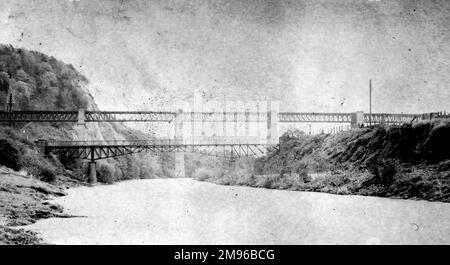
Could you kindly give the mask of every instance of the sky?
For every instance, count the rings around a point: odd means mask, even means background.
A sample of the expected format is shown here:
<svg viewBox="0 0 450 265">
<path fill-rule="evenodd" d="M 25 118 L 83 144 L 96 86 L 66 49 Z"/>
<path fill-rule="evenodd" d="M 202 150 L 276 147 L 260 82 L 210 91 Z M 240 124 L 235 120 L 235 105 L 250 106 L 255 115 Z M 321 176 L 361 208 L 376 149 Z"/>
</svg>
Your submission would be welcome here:
<svg viewBox="0 0 450 265">
<path fill-rule="evenodd" d="M 73 65 L 90 80 L 89 90 L 100 108 L 106 110 L 127 110 L 163 108 L 180 100 L 190 100 L 195 90 L 203 92 L 207 99 L 251 101 L 260 100 L 280 100 L 280 111 L 340 112 L 369 111 L 369 78 L 373 85 L 373 112 L 415 113 L 446 110 L 450 111 L 450 44 L 450 1 L 444 0 L 198 0 L 187 1 L 112 0 L 0 0 L 0 42 L 43 52 Z"/>
</svg>

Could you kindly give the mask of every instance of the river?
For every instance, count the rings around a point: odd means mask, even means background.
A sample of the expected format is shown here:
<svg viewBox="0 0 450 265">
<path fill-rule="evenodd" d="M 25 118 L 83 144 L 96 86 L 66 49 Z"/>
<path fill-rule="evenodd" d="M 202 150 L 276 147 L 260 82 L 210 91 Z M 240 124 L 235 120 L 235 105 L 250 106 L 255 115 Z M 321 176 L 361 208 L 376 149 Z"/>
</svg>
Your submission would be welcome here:
<svg viewBox="0 0 450 265">
<path fill-rule="evenodd" d="M 110 185 L 100 185 L 93 187 L 79 187 L 68 190 L 68 195 L 54 199 L 53 202 L 61 204 L 68 214 L 82 216 L 74 218 L 53 218 L 42 220 L 25 228 L 39 232 L 46 242 L 56 244 L 450 244 L 450 203 L 419 201 L 357 196 L 348 196 L 309 192 L 285 191 L 244 187 L 224 186 L 187 179 L 151 179 L 125 181 Z"/>
</svg>

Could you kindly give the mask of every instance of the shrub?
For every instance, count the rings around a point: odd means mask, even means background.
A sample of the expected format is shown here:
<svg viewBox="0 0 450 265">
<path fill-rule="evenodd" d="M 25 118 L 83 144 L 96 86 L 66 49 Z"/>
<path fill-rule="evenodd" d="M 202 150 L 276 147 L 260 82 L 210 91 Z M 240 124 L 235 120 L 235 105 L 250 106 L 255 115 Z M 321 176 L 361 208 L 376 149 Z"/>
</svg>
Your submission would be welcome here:
<svg viewBox="0 0 450 265">
<path fill-rule="evenodd" d="M 256 185 L 257 187 L 268 188 L 272 188 L 273 184 L 274 180 L 273 182 L 274 175 L 261 175 L 257 177 Z"/>
<path fill-rule="evenodd" d="M 100 182 L 110 184 L 114 183 L 114 167 L 109 164 L 105 163 L 101 162 L 103 163 L 98 163 L 97 172 L 97 180 Z"/>
<path fill-rule="evenodd" d="M 395 162 L 392 160 L 385 160 L 384 163 L 382 163 L 379 169 L 379 174 L 381 178 L 382 183 L 391 183 L 395 174 L 397 173 L 397 168 Z"/>
<path fill-rule="evenodd" d="M 215 176 L 215 172 L 213 170 L 204 168 L 197 168 L 192 175 L 193 178 L 200 181 L 203 181 L 207 179 L 211 178 Z"/>
<path fill-rule="evenodd" d="M 307 183 L 311 182 L 312 178 L 309 175 L 307 171 L 308 170 L 304 170 L 298 173 L 299 174 L 299 178 L 303 183 Z"/>
<path fill-rule="evenodd" d="M 253 186 L 255 186 L 257 182 L 257 179 L 255 175 L 254 174 L 250 174 L 247 179 L 248 185 Z"/>
<path fill-rule="evenodd" d="M 40 180 L 47 182 L 52 182 L 56 180 L 56 173 L 54 169 L 50 167 L 42 167 L 39 174 L 40 176 Z"/>
<path fill-rule="evenodd" d="M 394 161 L 390 159 L 374 159 L 371 163 L 367 165 L 369 172 L 373 174 L 375 177 L 376 181 L 386 184 L 391 183 L 395 174 L 397 173 L 397 169 L 396 165 Z"/>
<path fill-rule="evenodd" d="M 0 164 L 10 168 L 14 170 L 18 170 L 22 167 L 21 166 L 20 158 L 22 155 L 21 151 L 15 146 L 10 141 L 2 139 L 1 141 L 0 139 Z"/>
<path fill-rule="evenodd" d="M 57 168 L 46 160 L 42 158 L 37 157 L 27 152 L 24 156 L 24 160 L 26 164 L 24 167 L 34 176 L 39 179 L 46 182 L 52 182 L 56 180 L 57 172 Z"/>
</svg>

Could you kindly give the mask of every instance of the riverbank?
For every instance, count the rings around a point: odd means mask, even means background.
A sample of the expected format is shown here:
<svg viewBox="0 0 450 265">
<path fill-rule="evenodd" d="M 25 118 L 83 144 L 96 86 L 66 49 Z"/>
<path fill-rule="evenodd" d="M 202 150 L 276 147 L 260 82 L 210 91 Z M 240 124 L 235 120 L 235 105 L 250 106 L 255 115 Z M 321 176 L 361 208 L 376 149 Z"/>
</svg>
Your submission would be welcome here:
<svg viewBox="0 0 450 265">
<path fill-rule="evenodd" d="M 18 172 L 2 166 L 0 166 L 0 244 L 4 244 L 11 245 L 18 244 L 22 245 L 27 244 L 43 244 L 44 242 L 37 233 L 17 227 L 31 224 L 41 219 L 56 217 L 66 218 L 71 216 L 63 212 L 63 208 L 59 205 L 47 201 L 54 198 L 66 195 L 65 189 L 81 185 L 72 179 L 60 179 L 64 177 L 59 175 L 59 179 L 51 184 L 36 179 L 29 175 L 24 171 Z"/>
<path fill-rule="evenodd" d="M 450 119 L 437 119 L 398 126 L 376 126 L 369 128 L 364 128 L 332 134 L 307 135 L 299 131 L 288 131 L 281 137 L 279 150 L 252 161 L 245 158 L 228 167 L 218 167 L 212 163 L 201 165 L 191 176 L 198 180 L 212 182 L 225 185 L 238 185 L 274 189 L 322 192 L 347 195 L 357 195 L 450 202 L 450 136 Z"/>
<path fill-rule="evenodd" d="M 196 180 L 210 182 L 221 185 L 244 186 L 259 188 L 298 191 L 319 192 L 343 195 L 356 195 L 417 200 L 423 200 L 445 202 L 450 202 L 450 180 L 448 172 L 443 172 L 426 166 L 420 167 L 409 167 L 405 168 L 399 167 L 395 170 L 395 175 L 392 175 L 390 180 L 386 182 L 375 176 L 367 170 L 340 168 L 319 173 L 287 174 L 269 174 L 259 175 L 246 172 L 242 173 L 230 171 L 217 174 L 215 171 L 202 171 L 205 173 L 194 176 Z"/>
<path fill-rule="evenodd" d="M 52 218 L 41 220 L 24 228 L 40 234 L 45 241 L 51 244 L 450 244 L 450 204 L 446 203 L 382 198 L 350 195 L 339 195 L 311 192 L 300 192 L 244 187 L 226 186 L 186 179 L 147 179 L 118 182 L 112 185 L 101 185 L 93 187 L 79 187 L 67 190 L 68 196 L 56 197 L 53 202 L 62 206 L 69 215 L 84 216 L 80 218 Z"/>
</svg>

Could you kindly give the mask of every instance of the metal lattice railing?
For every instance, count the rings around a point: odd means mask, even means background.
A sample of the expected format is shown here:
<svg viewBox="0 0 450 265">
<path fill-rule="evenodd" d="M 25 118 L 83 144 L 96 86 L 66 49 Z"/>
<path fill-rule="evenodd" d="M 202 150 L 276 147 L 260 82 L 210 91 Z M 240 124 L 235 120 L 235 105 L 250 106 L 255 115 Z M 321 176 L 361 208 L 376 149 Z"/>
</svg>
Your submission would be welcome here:
<svg viewBox="0 0 450 265">
<path fill-rule="evenodd" d="M 45 154 L 52 153 L 64 157 L 79 158 L 84 159 L 95 160 L 137 153 L 145 151 L 156 152 L 183 152 L 198 153 L 206 155 L 220 156 L 228 158 L 250 156 L 258 156 L 274 150 L 278 150 L 278 145 L 261 143 L 255 141 L 231 139 L 226 140 L 222 139 L 217 139 L 213 140 L 209 139 L 203 140 L 198 139 L 189 141 L 169 139 L 153 139 L 151 140 L 125 140 L 103 141 L 53 141 L 39 140 L 38 144 Z"/>
<path fill-rule="evenodd" d="M 138 121 L 168 122 L 173 121 L 175 117 L 176 113 L 172 112 L 166 112 L 144 111 L 85 111 L 85 121 L 90 122 L 111 121 L 109 122 L 118 121 L 123 121 L 121 122 L 129 121 L 133 121 L 140 122 Z"/>
<path fill-rule="evenodd" d="M 316 122 L 339 123 L 350 123 L 352 120 L 352 113 L 306 113 L 286 112 L 279 112 L 279 122 Z"/>
<path fill-rule="evenodd" d="M 57 141 L 51 140 L 47 141 L 47 146 L 52 147 L 66 147 L 89 146 L 182 146 L 180 145 L 189 146 L 208 146 L 231 145 L 263 145 L 267 144 L 258 139 L 238 139 L 234 138 L 228 139 L 224 139 L 219 139 L 163 139 L 141 140 L 120 140 L 88 141 Z"/>
<path fill-rule="evenodd" d="M 0 122 L 10 121 L 17 122 L 76 122 L 80 120 L 86 122 L 169 122 L 174 121 L 177 116 L 181 114 L 180 121 L 188 122 L 267 122 L 270 112 L 182 112 L 179 114 L 175 112 L 153 111 L 84 111 L 84 118 L 79 116 L 79 111 L 11 111 L 13 112 L 0 111 Z M 310 123 L 314 122 L 329 123 L 352 123 L 354 118 L 355 113 L 325 113 L 303 112 L 275 112 L 278 116 L 278 121 L 285 123 L 305 122 Z M 364 123 L 376 123 L 397 124 L 435 118 L 450 118 L 450 115 L 445 112 L 434 112 L 436 113 L 414 114 L 371 113 L 373 114 L 364 113 Z"/>
</svg>

